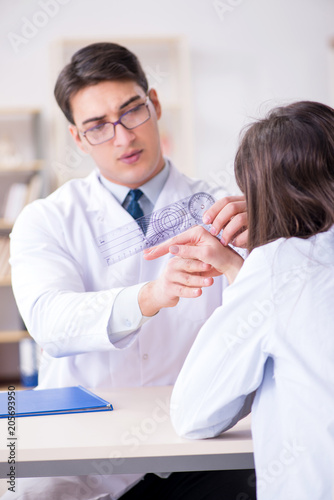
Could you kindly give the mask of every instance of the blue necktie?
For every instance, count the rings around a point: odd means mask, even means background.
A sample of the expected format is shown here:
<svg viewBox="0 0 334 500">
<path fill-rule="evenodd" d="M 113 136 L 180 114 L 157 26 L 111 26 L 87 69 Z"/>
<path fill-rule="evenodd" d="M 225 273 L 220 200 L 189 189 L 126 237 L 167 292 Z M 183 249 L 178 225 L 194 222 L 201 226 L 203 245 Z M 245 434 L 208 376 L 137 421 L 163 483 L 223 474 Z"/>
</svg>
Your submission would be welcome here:
<svg viewBox="0 0 334 500">
<path fill-rule="evenodd" d="M 133 189 L 135 190 L 130 190 L 128 194 L 129 194 L 130 198 L 130 202 L 127 208 L 128 213 L 135 219 L 137 219 L 143 216 L 144 214 L 138 202 L 138 201 L 143 194 L 143 192 L 139 189 Z"/>
<path fill-rule="evenodd" d="M 144 216 L 144 215 L 143 211 L 138 202 L 138 201 L 144 193 L 139 189 L 133 189 L 135 190 L 130 190 L 128 194 L 130 195 L 130 202 L 126 210 L 127 210 L 130 215 L 135 219 L 138 219 Z M 139 221 L 137 222 L 145 235 L 148 227 L 148 222 L 147 218 L 143 218 L 145 219 Z"/>
</svg>

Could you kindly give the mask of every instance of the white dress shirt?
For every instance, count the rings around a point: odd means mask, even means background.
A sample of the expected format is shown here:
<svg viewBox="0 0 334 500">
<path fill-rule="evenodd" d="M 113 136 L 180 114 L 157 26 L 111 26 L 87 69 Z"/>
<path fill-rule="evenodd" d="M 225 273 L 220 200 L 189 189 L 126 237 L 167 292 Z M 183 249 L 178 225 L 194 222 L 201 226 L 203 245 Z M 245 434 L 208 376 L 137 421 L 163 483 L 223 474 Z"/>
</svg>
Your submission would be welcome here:
<svg viewBox="0 0 334 500">
<path fill-rule="evenodd" d="M 202 438 L 215 436 L 233 425 L 249 411 L 254 391 L 255 397 L 252 408 L 252 429 L 254 444 L 258 500 L 332 500 L 334 492 L 334 289 L 334 228 L 307 239 L 281 239 L 253 250 L 243 266 L 234 283 L 224 291 L 222 306 L 217 309 L 202 328 L 179 375 L 172 396 L 172 420 L 178 434 L 190 438 Z"/>
</svg>

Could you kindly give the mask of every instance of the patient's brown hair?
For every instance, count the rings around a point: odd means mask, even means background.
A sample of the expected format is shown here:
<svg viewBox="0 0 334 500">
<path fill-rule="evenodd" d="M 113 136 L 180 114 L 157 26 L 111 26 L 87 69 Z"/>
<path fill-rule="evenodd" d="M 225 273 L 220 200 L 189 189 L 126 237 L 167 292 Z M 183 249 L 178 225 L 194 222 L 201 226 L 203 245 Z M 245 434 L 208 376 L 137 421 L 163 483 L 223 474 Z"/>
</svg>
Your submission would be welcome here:
<svg viewBox="0 0 334 500">
<path fill-rule="evenodd" d="M 249 228 L 248 249 L 250 250 L 281 237 L 297 237 L 306 238 L 330 228 L 334 221 L 334 110 L 326 105 L 309 101 L 302 101 L 272 110 L 266 118 L 251 125 L 244 134 L 235 159 L 235 173 L 238 184 L 246 198 Z"/>
</svg>

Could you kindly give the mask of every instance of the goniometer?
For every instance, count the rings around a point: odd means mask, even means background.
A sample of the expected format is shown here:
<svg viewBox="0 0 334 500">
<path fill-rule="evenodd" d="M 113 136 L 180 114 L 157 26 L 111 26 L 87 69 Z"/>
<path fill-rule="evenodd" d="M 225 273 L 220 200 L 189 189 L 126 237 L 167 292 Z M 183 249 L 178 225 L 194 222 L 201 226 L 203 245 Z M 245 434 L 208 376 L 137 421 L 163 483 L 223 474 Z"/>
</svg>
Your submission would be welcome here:
<svg viewBox="0 0 334 500">
<path fill-rule="evenodd" d="M 97 238 L 97 244 L 102 255 L 107 264 L 111 265 L 129 257 L 145 249 L 156 245 L 182 232 L 195 225 L 201 225 L 206 228 L 210 227 L 203 224 L 202 219 L 204 213 L 215 201 L 213 197 L 209 194 L 204 192 L 199 192 L 195 194 L 142 217 L 126 225 L 120 227 Z"/>
</svg>

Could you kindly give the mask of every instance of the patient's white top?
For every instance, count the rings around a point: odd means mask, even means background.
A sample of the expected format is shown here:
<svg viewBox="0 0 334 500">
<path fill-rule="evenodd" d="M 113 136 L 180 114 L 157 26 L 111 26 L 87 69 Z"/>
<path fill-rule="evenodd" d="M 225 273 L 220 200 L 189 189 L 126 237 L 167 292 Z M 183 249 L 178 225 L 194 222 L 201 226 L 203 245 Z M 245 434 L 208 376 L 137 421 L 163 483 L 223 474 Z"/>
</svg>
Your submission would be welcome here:
<svg viewBox="0 0 334 500">
<path fill-rule="evenodd" d="M 258 500 L 334 500 L 334 228 L 307 239 L 294 238 L 277 240 L 254 250 L 246 260 L 235 282 L 224 291 L 223 305 L 217 309 L 202 328 L 188 356 L 174 388 L 172 399 L 172 421 L 178 433 L 189 438 L 212 437 L 229 428 L 249 410 L 252 397 L 246 397 L 256 391 L 252 409 L 252 429 L 257 477 Z"/>
</svg>

